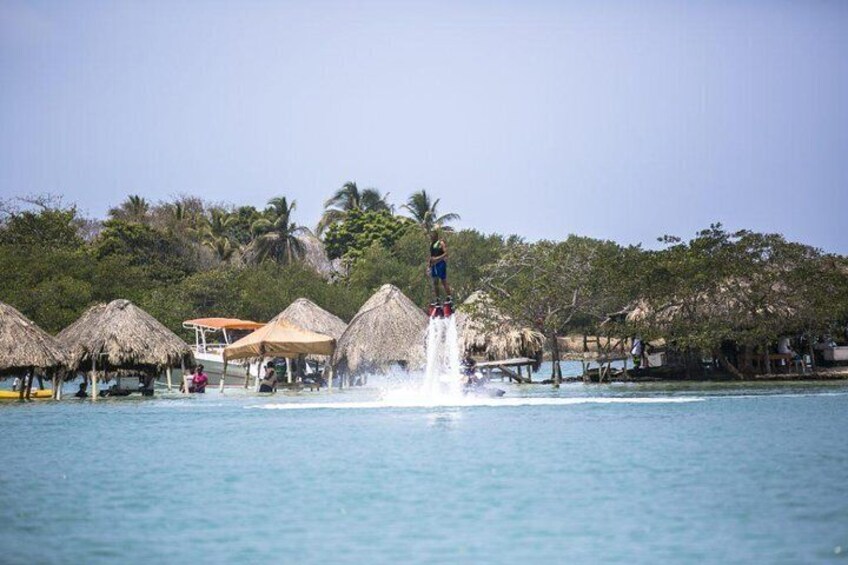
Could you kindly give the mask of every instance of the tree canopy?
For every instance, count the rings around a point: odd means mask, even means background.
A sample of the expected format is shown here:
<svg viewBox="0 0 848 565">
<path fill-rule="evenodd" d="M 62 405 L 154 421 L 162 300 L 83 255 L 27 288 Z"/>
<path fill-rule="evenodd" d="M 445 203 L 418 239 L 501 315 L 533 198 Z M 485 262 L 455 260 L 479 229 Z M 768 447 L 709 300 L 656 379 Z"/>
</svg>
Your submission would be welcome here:
<svg viewBox="0 0 848 565">
<path fill-rule="evenodd" d="M 438 200 L 421 190 L 404 208 L 412 217 L 396 215 L 380 192 L 361 191 L 351 182 L 328 199 L 329 208 L 343 213 L 329 224 L 319 241 L 297 222 L 295 203 L 282 196 L 271 199 L 262 211 L 253 206 L 212 204 L 190 196 L 179 196 L 167 202 L 152 203 L 139 196 L 130 196 L 101 221 L 83 217 L 76 207 L 47 196 L 0 204 L 0 298 L 53 333 L 69 324 L 93 303 L 122 298 L 133 300 L 177 332 L 183 320 L 201 316 L 231 316 L 262 320 L 270 319 L 297 297 L 305 297 L 348 320 L 367 297 L 385 283 L 394 284 L 423 308 L 431 299 L 428 229 L 454 218 L 451 214 L 438 215 Z M 688 241 L 664 235 L 659 248 L 651 250 L 573 235 L 561 241 L 527 242 L 515 236 L 489 235 L 467 229 L 446 232 L 450 279 L 457 303 L 478 290 L 485 290 L 497 310 L 518 324 L 543 332 L 556 359 L 557 337 L 570 334 L 659 337 L 681 349 L 720 354 L 725 343 L 764 348 L 788 334 L 817 339 L 827 335 L 843 336 L 848 316 L 848 259 L 772 234 L 726 230 L 718 224 L 701 231 Z M 306 252 L 322 255 L 323 260 L 307 259 Z"/>
</svg>

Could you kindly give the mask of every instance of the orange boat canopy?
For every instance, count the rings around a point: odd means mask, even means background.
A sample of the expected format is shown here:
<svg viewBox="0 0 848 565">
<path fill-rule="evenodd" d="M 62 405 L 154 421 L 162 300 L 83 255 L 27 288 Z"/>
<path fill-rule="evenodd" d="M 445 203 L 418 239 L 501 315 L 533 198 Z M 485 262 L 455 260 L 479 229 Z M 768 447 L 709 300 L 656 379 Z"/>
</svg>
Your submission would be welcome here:
<svg viewBox="0 0 848 565">
<path fill-rule="evenodd" d="M 230 318 L 219 318 L 205 318 L 189 320 L 183 322 L 183 327 L 196 327 L 212 329 L 243 330 L 255 330 L 264 326 L 264 324 L 252 321 Z"/>
</svg>

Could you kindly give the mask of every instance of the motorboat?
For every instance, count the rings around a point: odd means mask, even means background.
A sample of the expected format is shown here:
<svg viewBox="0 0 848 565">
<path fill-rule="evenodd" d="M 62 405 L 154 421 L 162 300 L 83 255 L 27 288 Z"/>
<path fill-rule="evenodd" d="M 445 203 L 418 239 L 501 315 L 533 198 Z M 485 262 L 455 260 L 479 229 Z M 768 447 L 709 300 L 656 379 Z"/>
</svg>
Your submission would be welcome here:
<svg viewBox="0 0 848 565">
<path fill-rule="evenodd" d="M 191 348 L 198 363 L 203 364 L 204 368 L 210 379 L 209 385 L 215 386 L 220 383 L 224 365 L 223 354 L 224 348 L 265 325 L 255 321 L 232 318 L 202 318 L 184 321 L 182 325 L 186 329 L 195 331 L 195 343 Z M 244 377 L 248 374 L 252 377 L 257 377 L 259 373 L 258 363 L 236 361 L 228 363 L 227 384 L 240 384 L 244 382 Z"/>
</svg>

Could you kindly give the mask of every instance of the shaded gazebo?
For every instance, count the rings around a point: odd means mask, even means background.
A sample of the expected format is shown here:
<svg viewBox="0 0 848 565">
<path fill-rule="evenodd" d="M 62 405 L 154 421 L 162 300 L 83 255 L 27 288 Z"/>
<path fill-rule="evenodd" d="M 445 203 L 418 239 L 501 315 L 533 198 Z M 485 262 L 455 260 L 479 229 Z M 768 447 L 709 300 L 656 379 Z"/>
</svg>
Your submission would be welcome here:
<svg viewBox="0 0 848 565">
<path fill-rule="evenodd" d="M 285 358 L 287 361 L 289 380 L 291 384 L 291 370 L 290 359 L 308 355 L 314 355 L 331 356 L 335 349 L 336 341 L 333 337 L 304 329 L 292 324 L 279 315 L 267 324 L 223 349 L 224 373 L 221 382 L 222 391 L 228 363 L 235 360 L 258 359 L 259 365 L 257 372 L 257 384 L 260 377 L 262 363 L 265 358 Z M 248 384 L 248 376 L 245 380 L 245 389 Z"/>
<path fill-rule="evenodd" d="M 371 371 L 384 371 L 393 364 L 412 369 L 423 367 L 425 360 L 425 341 L 428 319 L 424 312 L 395 286 L 386 283 L 360 309 L 339 340 L 332 363 L 343 377 Z"/>
<path fill-rule="evenodd" d="M 130 371 L 142 373 L 150 377 L 156 377 L 164 371 L 167 375 L 169 391 L 172 386 L 171 369 L 179 367 L 183 370 L 194 365 L 194 357 L 190 348 L 182 339 L 146 312 L 127 300 L 119 299 L 106 304 L 99 304 L 90 308 L 75 322 L 60 332 L 57 337 L 69 351 L 69 365 L 72 370 L 92 372 L 92 398 L 97 398 L 97 386 L 98 372 L 125 372 Z"/>
<path fill-rule="evenodd" d="M 21 387 L 19 398 L 30 397 L 32 382 L 39 370 L 44 375 L 50 376 L 53 382 L 53 394 L 55 398 L 61 388 L 59 374 L 67 365 L 68 361 L 66 352 L 59 341 L 42 330 L 34 323 L 10 305 L 0 302 L 0 379 L 12 375 L 21 375 L 29 372 L 31 376 L 26 387 Z"/>
</svg>

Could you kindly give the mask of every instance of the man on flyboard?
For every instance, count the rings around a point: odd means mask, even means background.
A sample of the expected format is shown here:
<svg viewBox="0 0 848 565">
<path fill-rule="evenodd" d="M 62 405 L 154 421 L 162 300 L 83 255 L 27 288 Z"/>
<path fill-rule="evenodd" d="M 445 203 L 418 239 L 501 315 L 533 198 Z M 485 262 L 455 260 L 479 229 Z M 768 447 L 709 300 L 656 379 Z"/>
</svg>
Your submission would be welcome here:
<svg viewBox="0 0 848 565">
<path fill-rule="evenodd" d="M 435 301 L 430 305 L 430 317 L 447 317 L 451 316 L 453 307 L 450 287 L 447 278 L 447 264 L 446 260 L 448 255 L 446 244 L 439 236 L 438 230 L 434 228 L 430 234 L 430 243 L 429 271 L 433 284 Z M 440 300 L 439 281 L 441 281 L 446 297 L 443 304 Z"/>
</svg>

